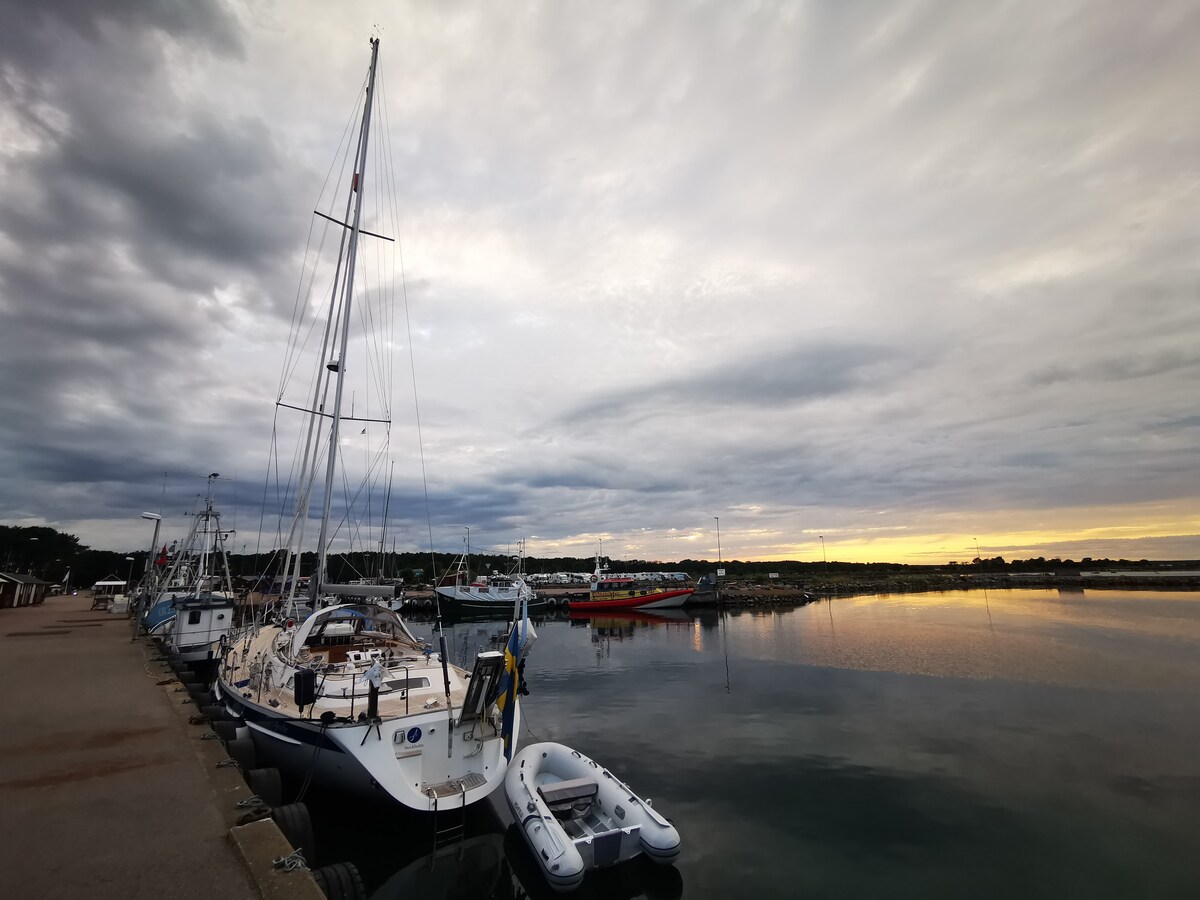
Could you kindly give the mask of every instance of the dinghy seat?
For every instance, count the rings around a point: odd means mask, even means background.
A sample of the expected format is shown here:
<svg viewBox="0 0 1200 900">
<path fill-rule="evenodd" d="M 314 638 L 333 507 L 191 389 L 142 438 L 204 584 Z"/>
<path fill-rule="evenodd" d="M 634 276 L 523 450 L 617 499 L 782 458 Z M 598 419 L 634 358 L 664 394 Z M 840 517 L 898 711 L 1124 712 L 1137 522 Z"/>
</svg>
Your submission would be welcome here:
<svg viewBox="0 0 1200 900">
<path fill-rule="evenodd" d="M 597 794 L 599 785 L 593 780 L 587 777 L 545 784 L 537 789 L 556 819 L 565 821 L 580 818 L 588 813 Z"/>
</svg>

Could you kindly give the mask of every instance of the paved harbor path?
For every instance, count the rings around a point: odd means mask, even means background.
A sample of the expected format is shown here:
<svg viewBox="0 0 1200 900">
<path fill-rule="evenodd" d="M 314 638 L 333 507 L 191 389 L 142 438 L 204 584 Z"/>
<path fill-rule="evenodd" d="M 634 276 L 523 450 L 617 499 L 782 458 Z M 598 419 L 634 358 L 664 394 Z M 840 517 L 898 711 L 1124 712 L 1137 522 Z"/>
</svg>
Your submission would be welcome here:
<svg viewBox="0 0 1200 900">
<path fill-rule="evenodd" d="M 227 900 L 260 897 L 229 835 L 229 815 L 217 781 L 211 777 L 186 713 L 173 707 L 186 697 L 158 684 L 165 676 L 160 665 L 148 662 L 153 651 L 141 641 L 131 641 L 130 619 L 90 610 L 90 597 L 51 596 L 40 606 L 0 610 L 0 684 L 4 685 L 0 734 L 0 896 L 7 898 L 181 898 L 216 897 Z"/>
</svg>

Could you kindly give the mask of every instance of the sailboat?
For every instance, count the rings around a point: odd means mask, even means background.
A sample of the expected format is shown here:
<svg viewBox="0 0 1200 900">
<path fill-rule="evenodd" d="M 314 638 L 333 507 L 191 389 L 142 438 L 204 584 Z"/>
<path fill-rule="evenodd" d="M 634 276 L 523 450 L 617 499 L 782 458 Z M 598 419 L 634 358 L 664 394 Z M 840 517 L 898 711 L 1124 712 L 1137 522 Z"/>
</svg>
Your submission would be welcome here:
<svg viewBox="0 0 1200 900">
<path fill-rule="evenodd" d="M 281 570 L 288 594 L 281 614 L 236 633 L 223 649 L 214 691 L 218 702 L 247 725 L 259 756 L 327 788 L 393 800 L 415 811 L 434 811 L 464 807 L 485 798 L 502 782 L 519 734 L 519 667 L 534 638 L 523 604 L 514 605 L 512 628 L 505 648 L 477 653 L 470 671 L 450 663 L 443 633 L 436 648 L 417 639 L 390 603 L 397 591 L 393 584 L 333 583 L 328 572 L 329 547 L 336 531 L 331 494 L 337 477 L 349 330 L 355 290 L 355 268 L 361 228 L 372 106 L 375 99 L 379 41 L 373 37 L 362 120 L 357 135 L 345 221 L 318 213 L 343 228 L 342 249 L 332 290 L 323 347 L 340 347 L 331 362 L 318 361 L 312 408 L 308 410 L 296 507 Z M 322 443 L 326 459 L 317 566 L 310 579 L 307 617 L 295 593 L 300 580 L 300 548 L 311 495 L 315 492 Z M 332 413 L 325 410 L 329 390 L 332 394 Z"/>
</svg>

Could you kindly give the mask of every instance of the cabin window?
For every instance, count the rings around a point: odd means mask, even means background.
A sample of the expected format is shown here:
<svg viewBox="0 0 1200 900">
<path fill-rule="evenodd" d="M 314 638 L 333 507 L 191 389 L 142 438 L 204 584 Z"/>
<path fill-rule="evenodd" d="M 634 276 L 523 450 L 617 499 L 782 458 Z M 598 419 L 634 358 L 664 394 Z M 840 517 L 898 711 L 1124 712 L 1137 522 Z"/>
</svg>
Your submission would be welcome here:
<svg viewBox="0 0 1200 900">
<path fill-rule="evenodd" d="M 189 611 L 187 624 L 192 625 L 199 624 L 201 619 L 201 610 L 193 610 Z"/>
</svg>

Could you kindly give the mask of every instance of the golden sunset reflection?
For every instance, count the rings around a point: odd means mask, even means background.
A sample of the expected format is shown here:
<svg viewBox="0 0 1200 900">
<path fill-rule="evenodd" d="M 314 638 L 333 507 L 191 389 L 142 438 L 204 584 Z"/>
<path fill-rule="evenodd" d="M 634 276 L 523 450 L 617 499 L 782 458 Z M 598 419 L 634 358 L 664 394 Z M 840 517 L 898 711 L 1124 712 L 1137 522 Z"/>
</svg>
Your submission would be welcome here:
<svg viewBox="0 0 1200 900">
<path fill-rule="evenodd" d="M 768 611 L 730 611 L 725 621 L 732 654 L 791 663 L 938 677 L 999 678 L 1068 685 L 1094 683 L 1096 671 L 1113 688 L 1158 690 L 1165 682 L 1191 692 L 1200 690 L 1200 660 L 1191 657 L 1160 655 L 1131 668 L 1110 647 L 1118 636 L 1123 640 L 1166 639 L 1184 646 L 1200 641 L 1200 622 L 1173 614 L 1172 605 L 1181 596 L 1162 591 L 1113 594 L 1089 590 L 1087 606 L 1081 603 L 1082 593 L 1024 591 L 953 592 L 837 599 L 831 602 L 815 602 L 784 614 Z M 1056 638 L 1056 629 L 1076 629 L 1085 637 L 1068 645 Z M 1090 673 L 1084 682 L 1078 678 L 1082 671 Z"/>
</svg>

